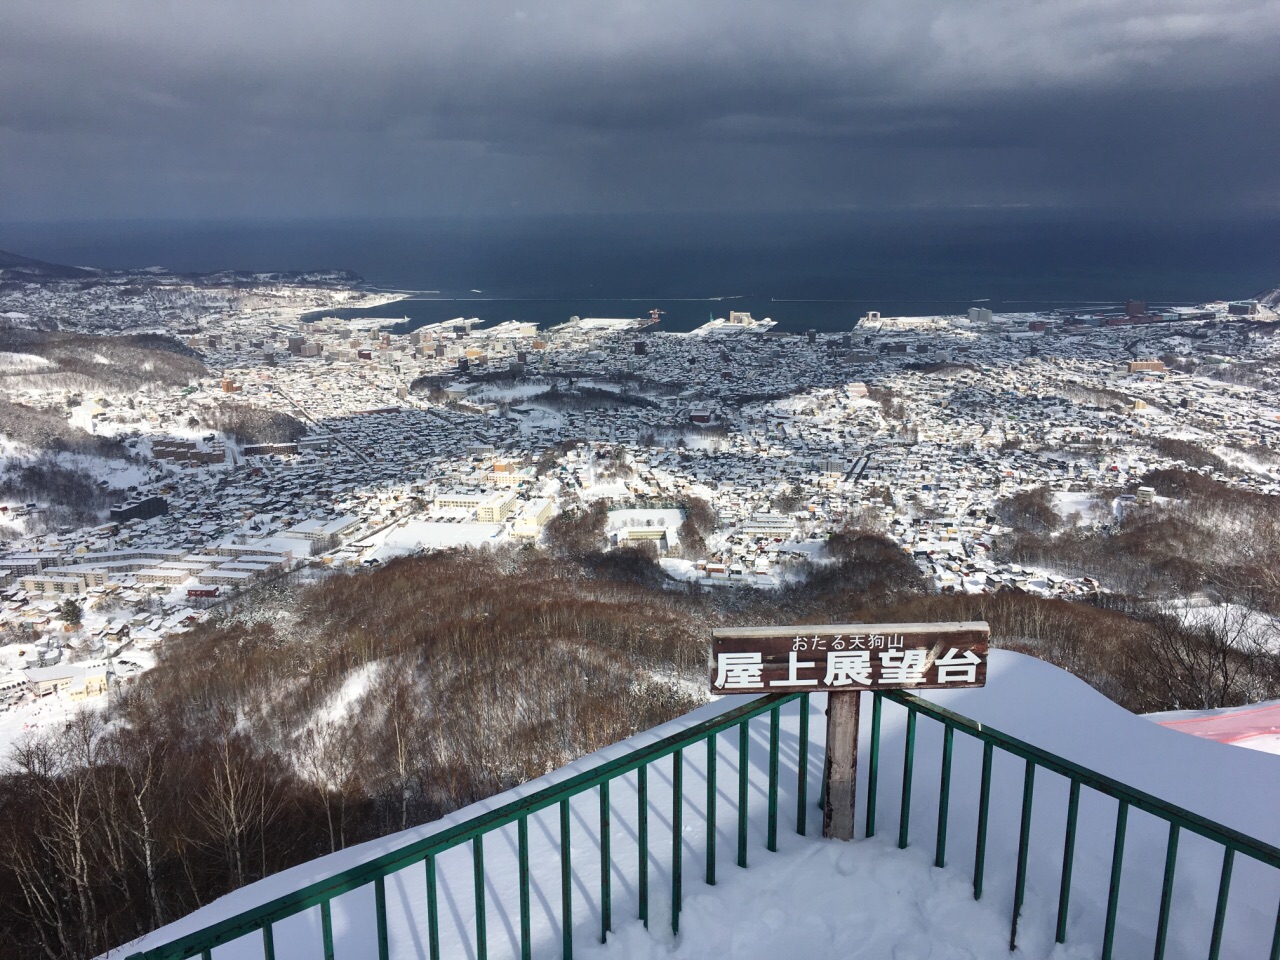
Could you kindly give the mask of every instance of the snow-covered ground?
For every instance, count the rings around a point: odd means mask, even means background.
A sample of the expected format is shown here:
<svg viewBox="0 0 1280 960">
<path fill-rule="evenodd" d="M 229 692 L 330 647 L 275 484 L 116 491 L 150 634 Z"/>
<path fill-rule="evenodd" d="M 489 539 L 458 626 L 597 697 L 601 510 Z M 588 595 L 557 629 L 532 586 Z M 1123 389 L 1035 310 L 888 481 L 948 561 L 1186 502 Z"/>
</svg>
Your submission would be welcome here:
<svg viewBox="0 0 1280 960">
<path fill-rule="evenodd" d="M 929 852 L 919 847 L 898 852 L 892 838 L 881 836 L 861 844 L 811 843 L 772 857 L 766 869 L 726 872 L 714 888 L 695 881 L 682 909 L 679 938 L 672 936 L 668 926 L 651 923 L 648 930 L 636 919 L 621 924 L 607 946 L 590 942 L 574 954 L 600 960 L 658 960 L 662 958 L 697 959 L 718 956 L 767 960 L 786 958 L 892 958 L 896 960 L 967 960 L 971 958 L 1009 958 L 1007 906 L 992 901 L 974 902 L 970 882 L 957 872 L 934 870 Z M 1083 946 L 1073 944 L 1051 954 L 1060 959 L 1090 957 Z M 1034 938 L 1037 954 L 1043 954 L 1043 938 Z"/>
<path fill-rule="evenodd" d="M 123 490 L 130 486 L 140 485 L 148 480 L 148 472 L 146 466 L 120 459 L 110 459 L 96 456 L 63 452 L 59 452 L 53 456 L 59 465 L 69 469 L 86 471 L 94 480 L 106 480 L 113 490 Z"/>
<path fill-rule="evenodd" d="M 573 920 L 576 952 L 596 958 L 700 957 L 721 954 L 737 958 L 821 957 L 1006 959 L 1025 764 L 996 751 L 984 897 L 975 903 L 970 890 L 982 746 L 964 734 L 955 737 L 946 869 L 933 868 L 941 729 L 921 718 L 916 741 L 911 847 L 896 849 L 905 711 L 887 703 L 883 727 L 878 836 L 846 843 L 819 840 L 820 812 L 810 808 L 805 838 L 794 832 L 798 716 L 794 704 L 783 713 L 779 852 L 765 851 L 768 717 L 751 722 L 748 870 L 735 866 L 737 757 L 735 732 L 718 740 L 717 886 L 702 882 L 706 833 L 704 749 L 690 749 L 684 759 L 682 849 L 684 902 L 678 938 L 670 933 L 672 761 L 657 761 L 649 770 L 649 929 L 638 922 L 637 792 L 634 775 L 615 780 L 610 790 L 614 934 L 600 947 L 598 796 L 593 789 L 571 801 Z M 930 693 L 942 705 L 1269 843 L 1280 843 L 1273 798 L 1280 795 L 1280 762 L 1271 756 L 1179 734 L 1124 711 L 1066 673 L 1024 655 L 992 650 L 987 688 Z M 1086 788 L 1081 795 L 1067 945 L 1053 945 L 1068 782 L 1041 769 L 1035 779 L 1025 901 L 1019 927 L 1020 957 L 1096 957 L 1101 949 L 1117 803 Z M 109 956 L 152 947 L 406 845 L 710 717 L 742 700 L 727 698 L 432 824 L 317 859 L 235 892 Z M 1151 955 L 1168 827 L 1150 815 L 1130 812 L 1115 943 L 1116 957 Z M 1178 960 L 1207 954 L 1222 857 L 1221 848 L 1184 832 L 1180 848 L 1166 957 Z M 1274 929 L 1280 872 L 1238 856 L 1227 914 L 1222 957 L 1266 956 Z M 561 898 L 558 811 L 553 807 L 529 818 L 533 955 L 559 956 Z M 515 826 L 487 835 L 484 844 L 489 957 L 520 955 Z M 438 856 L 441 955 L 474 958 L 475 919 L 472 848 L 467 844 Z M 390 955 L 398 960 L 427 956 L 424 870 L 418 863 L 386 881 Z M 332 908 L 337 958 L 367 957 L 376 941 L 372 885 L 335 899 Z M 283 960 L 321 955 L 318 909 L 275 925 L 275 955 Z M 217 960 L 261 957 L 262 938 L 256 933 L 212 952 Z M 816 798 L 822 751 L 811 750 L 807 773 L 811 803 Z M 858 823 L 865 800 L 868 724 L 863 724 Z M 814 740 L 822 741 L 822 697 L 811 704 Z"/>
<path fill-rule="evenodd" d="M 363 665 L 349 672 L 341 686 L 315 714 L 311 719 L 310 724 L 317 725 L 340 723 L 345 721 L 353 708 L 373 685 L 382 666 L 377 660 Z"/>
<path fill-rule="evenodd" d="M 550 390 L 550 385 L 543 383 L 522 383 L 513 385 L 501 386 L 493 384 L 483 384 L 468 394 L 468 399 L 472 401 L 517 403 L 531 399 Z"/>
<path fill-rule="evenodd" d="M 25 737 L 51 732 L 63 728 L 73 715 L 82 708 L 97 710 L 106 709 L 107 698 L 105 694 L 74 702 L 63 696 L 50 696 L 34 701 L 28 701 L 0 712 L 0 757 L 7 762 L 15 746 L 21 743 Z"/>
<path fill-rule="evenodd" d="M 1280 653 L 1280 620 L 1241 604 L 1216 603 L 1204 597 L 1191 597 L 1161 603 L 1158 608 L 1177 616 L 1188 628 L 1208 630 L 1221 635 L 1243 648 L 1250 648 L 1257 644 L 1263 645 L 1273 652 Z"/>
<path fill-rule="evenodd" d="M 1213 452 L 1231 465 L 1255 474 L 1272 477 L 1277 475 L 1278 467 L 1275 461 L 1270 459 L 1262 460 L 1242 451 L 1228 447 L 1214 447 Z"/>
<path fill-rule="evenodd" d="M 409 520 L 397 524 L 383 533 L 372 538 L 373 548 L 365 554 L 364 559 L 376 559 L 383 562 L 393 557 L 412 554 L 422 550 L 437 550 L 463 546 L 478 546 L 498 543 L 504 531 L 503 524 L 467 522 L 455 523 Z"/>
<path fill-rule="evenodd" d="M 1092 516 L 1099 508 L 1099 503 L 1097 498 L 1094 494 L 1085 492 L 1058 492 L 1053 495 L 1053 507 L 1062 520 L 1066 521 L 1075 517 L 1078 522 L 1083 522 Z"/>
<path fill-rule="evenodd" d="M 22 373 L 39 371 L 53 368 L 54 364 L 47 359 L 32 354 L 0 351 L 0 374 Z"/>
<path fill-rule="evenodd" d="M 149 478 L 147 467 L 142 464 L 121 458 L 110 458 L 64 451 L 49 453 L 4 439 L 0 443 L 0 477 L 17 472 L 23 466 L 39 460 L 50 459 L 64 469 L 86 473 L 93 481 L 106 483 L 106 489 L 122 492 L 129 487 L 143 485 Z M 20 535 L 27 533 L 28 523 L 11 515 L 2 522 Z M 42 498 L 36 497 L 35 503 L 47 503 Z M 17 501 L 11 501 L 4 506 L 17 506 Z"/>
</svg>

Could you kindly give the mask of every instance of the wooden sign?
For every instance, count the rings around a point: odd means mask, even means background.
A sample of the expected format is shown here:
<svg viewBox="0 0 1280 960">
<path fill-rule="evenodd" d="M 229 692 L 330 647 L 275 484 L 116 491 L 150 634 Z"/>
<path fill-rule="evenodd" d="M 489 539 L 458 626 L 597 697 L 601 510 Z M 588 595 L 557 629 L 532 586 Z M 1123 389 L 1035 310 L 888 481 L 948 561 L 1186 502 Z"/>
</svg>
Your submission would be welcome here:
<svg viewBox="0 0 1280 960">
<path fill-rule="evenodd" d="M 986 622 L 980 622 L 859 624 L 792 627 L 735 628 L 714 630 L 710 676 L 711 694 L 828 692 L 823 829 L 824 837 L 849 840 L 854 836 L 859 709 L 862 691 L 939 689 L 985 685 L 990 630 Z"/>
<path fill-rule="evenodd" d="M 744 693 L 837 692 L 860 690 L 927 689 L 982 686 L 985 682 L 989 636 L 988 624 L 981 622 L 856 624 L 792 627 L 733 628 L 713 630 L 710 693 L 718 695 Z"/>
</svg>

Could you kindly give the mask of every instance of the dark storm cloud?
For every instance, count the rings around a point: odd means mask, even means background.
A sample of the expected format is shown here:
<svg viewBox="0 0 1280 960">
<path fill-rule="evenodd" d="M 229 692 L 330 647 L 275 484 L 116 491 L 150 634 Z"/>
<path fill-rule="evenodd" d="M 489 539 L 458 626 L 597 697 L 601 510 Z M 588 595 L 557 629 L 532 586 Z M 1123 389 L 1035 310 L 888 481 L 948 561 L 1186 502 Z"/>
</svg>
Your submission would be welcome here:
<svg viewBox="0 0 1280 960">
<path fill-rule="evenodd" d="M 1006 204 L 1103 205 L 1153 209 L 1280 205 L 1278 133 L 1280 1 L 974 0 L 870 0 L 866 2 L 597 2 L 427 4 L 419 0 L 179 3 L 156 0 L 8 1 L 0 34 L 0 174 L 6 186 L 0 217 L 404 214 L 541 210 Z"/>
</svg>

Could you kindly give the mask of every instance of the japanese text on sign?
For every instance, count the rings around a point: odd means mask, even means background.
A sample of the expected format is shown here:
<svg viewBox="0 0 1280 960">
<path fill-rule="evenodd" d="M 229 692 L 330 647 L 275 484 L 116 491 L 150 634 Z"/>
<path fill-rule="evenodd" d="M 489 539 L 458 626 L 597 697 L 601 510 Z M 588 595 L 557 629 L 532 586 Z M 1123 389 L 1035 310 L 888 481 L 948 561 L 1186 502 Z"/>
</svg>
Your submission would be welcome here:
<svg viewBox="0 0 1280 960">
<path fill-rule="evenodd" d="M 984 622 L 964 623 L 836 626 L 807 628 L 802 632 L 780 628 L 751 628 L 715 631 L 711 675 L 711 693 L 834 691 L 852 689 L 936 688 L 984 685 L 989 632 Z"/>
</svg>

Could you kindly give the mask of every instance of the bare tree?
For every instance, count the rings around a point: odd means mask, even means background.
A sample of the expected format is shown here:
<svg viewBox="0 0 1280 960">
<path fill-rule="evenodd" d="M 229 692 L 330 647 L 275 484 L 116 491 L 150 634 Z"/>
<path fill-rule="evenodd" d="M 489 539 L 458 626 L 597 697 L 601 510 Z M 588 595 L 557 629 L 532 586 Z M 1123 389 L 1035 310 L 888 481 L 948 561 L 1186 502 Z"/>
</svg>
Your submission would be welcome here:
<svg viewBox="0 0 1280 960">
<path fill-rule="evenodd" d="M 93 853 L 96 848 L 93 780 L 97 766 L 95 738 L 99 723 L 95 714 L 81 713 L 55 738 L 23 740 L 12 753 L 13 768 L 29 791 L 33 804 L 29 844 L 11 846 L 8 853 L 29 914 L 41 928 L 42 947 L 50 957 L 93 955 L 101 946 L 98 907 L 94 893 Z"/>
<path fill-rule="evenodd" d="M 324 808 L 328 833 L 330 852 L 345 848 L 348 798 L 358 792 L 360 788 L 353 731 L 349 726 L 333 721 L 322 721 L 311 725 L 303 732 L 294 750 L 307 780 L 314 786 Z"/>
<path fill-rule="evenodd" d="M 157 738 L 140 735 L 127 728 L 114 734 L 105 742 L 113 763 L 121 773 L 125 782 L 132 816 L 120 819 L 132 836 L 144 872 L 151 922 L 157 927 L 165 923 L 165 913 L 158 887 L 157 875 L 160 857 L 160 824 L 164 800 L 163 781 L 169 768 L 164 742 Z"/>
<path fill-rule="evenodd" d="M 223 707 L 218 710 L 219 729 L 210 743 L 208 779 L 205 790 L 193 800 L 193 809 L 197 822 L 204 828 L 204 842 L 219 847 L 236 887 L 252 879 L 249 859 L 255 839 L 260 850 L 262 864 L 260 876 L 266 873 L 267 830 L 280 811 L 279 782 L 267 776 L 246 734 L 238 729 L 235 715 L 229 708 Z"/>
<path fill-rule="evenodd" d="M 1219 606 L 1189 622 L 1166 604 L 1151 619 L 1145 643 L 1134 646 L 1129 663 L 1135 677 L 1152 698 L 1153 709 L 1211 709 L 1233 706 L 1277 695 L 1276 656 L 1268 647 L 1265 626 L 1245 608 L 1228 605 Z"/>
<path fill-rule="evenodd" d="M 395 782 L 400 804 L 400 818 L 399 829 L 404 830 L 408 824 L 408 811 L 409 801 L 414 791 L 421 740 L 418 719 L 420 714 L 416 707 L 417 699 L 403 672 L 387 664 L 381 672 L 388 682 L 387 720 L 384 726 L 392 740 Z M 394 670 L 395 677 L 387 676 Z"/>
</svg>

